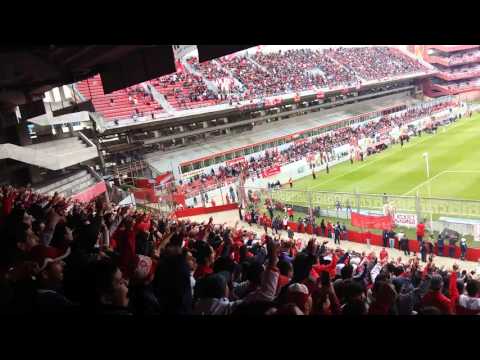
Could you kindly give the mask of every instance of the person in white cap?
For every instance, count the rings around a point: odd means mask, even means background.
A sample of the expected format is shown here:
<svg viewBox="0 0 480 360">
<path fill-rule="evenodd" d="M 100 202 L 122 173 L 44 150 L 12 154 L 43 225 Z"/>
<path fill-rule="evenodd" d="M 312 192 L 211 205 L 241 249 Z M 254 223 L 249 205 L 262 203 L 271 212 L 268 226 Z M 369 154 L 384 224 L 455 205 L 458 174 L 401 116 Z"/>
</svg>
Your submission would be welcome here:
<svg viewBox="0 0 480 360">
<path fill-rule="evenodd" d="M 299 283 L 293 283 L 288 287 L 287 292 L 287 302 L 294 304 L 302 311 L 304 315 L 309 315 L 311 311 L 312 307 L 312 298 L 309 293 L 309 291 L 306 285 Z"/>
</svg>

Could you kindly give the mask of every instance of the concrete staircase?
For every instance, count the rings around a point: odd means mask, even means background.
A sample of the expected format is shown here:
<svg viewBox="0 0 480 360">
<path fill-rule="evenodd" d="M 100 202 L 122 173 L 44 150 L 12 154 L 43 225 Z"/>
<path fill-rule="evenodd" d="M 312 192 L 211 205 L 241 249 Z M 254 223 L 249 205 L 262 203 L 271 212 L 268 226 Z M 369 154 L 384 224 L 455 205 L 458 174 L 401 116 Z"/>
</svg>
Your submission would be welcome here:
<svg viewBox="0 0 480 360">
<path fill-rule="evenodd" d="M 98 152 L 96 146 L 87 138 L 83 134 L 79 132 L 76 137 L 71 137 L 59 140 L 49 141 L 37 144 L 26 146 L 20 146 L 9 143 L 0 144 L 0 159 L 6 159 L 8 158 L 51 170 L 60 170 L 98 157 Z"/>
<path fill-rule="evenodd" d="M 148 83 L 142 83 L 141 85 L 147 92 L 147 93 L 151 94 L 155 101 L 161 105 L 164 110 L 171 114 L 175 113 L 175 110 L 166 99 L 163 94 L 162 94 L 155 89 L 155 87 Z"/>
<path fill-rule="evenodd" d="M 86 170 L 81 170 L 46 185 L 42 185 L 34 190 L 42 194 L 52 195 L 56 192 L 61 196 L 65 197 L 69 197 L 76 194 L 81 192 L 97 183 L 97 179 L 96 179 Z"/>
<path fill-rule="evenodd" d="M 269 73 L 268 69 L 254 60 L 252 57 L 248 56 L 246 56 L 247 61 L 249 61 L 255 65 L 256 66 L 263 70 L 264 72 Z"/>
<path fill-rule="evenodd" d="M 218 94 L 219 90 L 216 84 L 209 80 L 199 71 L 198 71 L 192 67 L 189 63 L 186 62 L 182 64 L 188 72 L 197 76 L 201 77 L 203 81 L 204 81 L 208 89 L 212 91 L 216 94 Z"/>
</svg>

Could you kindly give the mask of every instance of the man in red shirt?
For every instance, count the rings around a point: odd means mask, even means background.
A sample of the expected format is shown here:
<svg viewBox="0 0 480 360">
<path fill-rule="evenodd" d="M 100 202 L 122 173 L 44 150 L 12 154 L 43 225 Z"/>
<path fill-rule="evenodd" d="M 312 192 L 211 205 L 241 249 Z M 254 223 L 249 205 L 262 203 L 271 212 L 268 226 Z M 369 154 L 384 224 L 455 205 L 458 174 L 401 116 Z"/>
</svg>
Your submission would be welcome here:
<svg viewBox="0 0 480 360">
<path fill-rule="evenodd" d="M 380 261 L 382 264 L 386 264 L 384 263 L 388 262 L 388 257 L 389 257 L 388 253 L 385 248 L 382 248 L 382 249 L 379 255 L 380 257 Z"/>
<path fill-rule="evenodd" d="M 287 211 L 288 216 L 291 222 L 292 220 L 293 222 L 294 212 L 293 210 L 290 206 Z"/>
<path fill-rule="evenodd" d="M 417 232 L 416 230 L 417 237 L 417 241 L 422 242 L 425 235 L 425 227 L 424 220 L 417 225 Z"/>
<path fill-rule="evenodd" d="M 442 314 L 452 314 L 451 300 L 442 294 L 443 280 L 441 276 L 436 274 L 437 275 L 433 275 L 430 281 L 430 289 L 425 295 L 422 299 L 422 307 L 428 307 L 433 306 L 440 310 Z"/>
</svg>

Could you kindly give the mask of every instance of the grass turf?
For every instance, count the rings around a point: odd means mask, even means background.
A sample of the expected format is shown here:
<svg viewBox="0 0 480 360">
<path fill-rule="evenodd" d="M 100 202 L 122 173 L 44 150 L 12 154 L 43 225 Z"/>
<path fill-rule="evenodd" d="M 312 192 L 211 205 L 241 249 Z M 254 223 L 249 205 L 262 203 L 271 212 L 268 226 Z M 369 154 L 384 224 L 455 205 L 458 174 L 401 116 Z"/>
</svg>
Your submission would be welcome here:
<svg viewBox="0 0 480 360">
<path fill-rule="evenodd" d="M 293 189 L 325 191 L 352 192 L 356 190 L 361 193 L 380 194 L 413 195 L 418 191 L 421 196 L 428 196 L 430 190 L 432 197 L 480 200 L 480 151 L 478 147 L 480 136 L 480 114 L 476 114 L 469 119 L 463 119 L 446 127 L 441 127 L 436 135 L 423 134 L 419 137 L 414 137 L 402 147 L 398 144 L 392 146 L 385 151 L 368 157 L 362 162 L 356 162 L 352 165 L 348 162 L 331 167 L 329 175 L 324 171 L 316 174 L 317 178 L 313 180 L 311 174 L 294 182 Z M 421 155 L 427 151 L 429 155 L 430 171 L 430 180 L 427 181 L 424 159 Z"/>
</svg>

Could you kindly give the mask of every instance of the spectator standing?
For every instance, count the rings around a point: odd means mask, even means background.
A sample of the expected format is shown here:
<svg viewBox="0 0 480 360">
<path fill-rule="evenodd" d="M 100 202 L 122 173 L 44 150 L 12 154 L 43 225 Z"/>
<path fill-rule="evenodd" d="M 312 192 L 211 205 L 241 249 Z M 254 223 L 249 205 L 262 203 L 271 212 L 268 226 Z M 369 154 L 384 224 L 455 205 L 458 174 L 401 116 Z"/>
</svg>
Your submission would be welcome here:
<svg viewBox="0 0 480 360">
<path fill-rule="evenodd" d="M 427 260 L 426 258 L 427 254 L 427 245 L 425 241 L 422 241 L 420 244 L 421 261 L 424 262 L 428 261 Z"/>
<path fill-rule="evenodd" d="M 340 245 L 340 238 L 341 228 L 339 222 L 336 223 L 334 230 L 334 243 Z"/>
<path fill-rule="evenodd" d="M 422 307 L 427 307 L 432 306 L 437 308 L 444 315 L 448 314 L 452 314 L 451 301 L 442 293 L 443 285 L 443 279 L 441 275 L 435 274 L 430 280 L 429 290 L 422 299 L 421 303 Z"/>
<path fill-rule="evenodd" d="M 438 256 L 444 256 L 444 240 L 442 236 L 440 234 L 437 241 Z"/>
<path fill-rule="evenodd" d="M 467 243 L 465 237 L 462 237 L 460 243 L 461 256 L 460 258 L 461 260 L 465 260 L 465 257 L 467 249 Z"/>
<path fill-rule="evenodd" d="M 416 236 L 417 234 L 417 241 L 422 242 L 425 235 L 425 227 L 424 220 L 417 225 Z"/>
<path fill-rule="evenodd" d="M 382 232 L 383 246 L 385 249 L 388 245 L 388 232 L 385 228 Z"/>
</svg>

